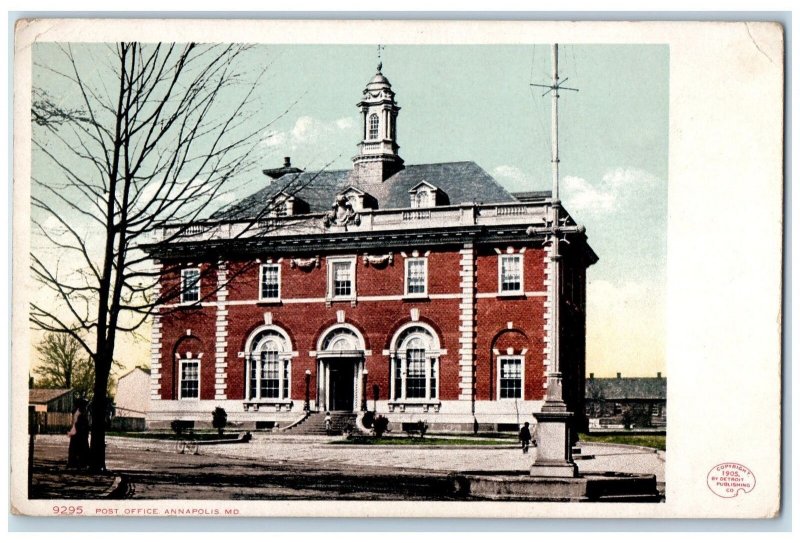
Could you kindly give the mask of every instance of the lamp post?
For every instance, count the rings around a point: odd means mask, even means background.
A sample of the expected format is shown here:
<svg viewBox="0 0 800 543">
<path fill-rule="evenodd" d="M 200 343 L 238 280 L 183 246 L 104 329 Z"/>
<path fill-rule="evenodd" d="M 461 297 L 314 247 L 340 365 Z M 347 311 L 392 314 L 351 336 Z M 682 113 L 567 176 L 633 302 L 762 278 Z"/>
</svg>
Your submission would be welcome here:
<svg viewBox="0 0 800 543">
<path fill-rule="evenodd" d="M 362 400 L 361 411 L 367 411 L 367 390 L 368 370 L 365 368 L 362 373 L 363 373 L 363 378 L 362 395 L 361 393 Z"/>
<path fill-rule="evenodd" d="M 373 411 L 377 413 L 377 401 L 379 396 L 380 388 L 378 384 L 373 384 L 372 390 L 373 394 Z"/>
<path fill-rule="evenodd" d="M 305 372 L 305 394 L 304 411 L 306 412 L 310 411 L 310 382 L 311 372 L 308 368 Z"/>
</svg>

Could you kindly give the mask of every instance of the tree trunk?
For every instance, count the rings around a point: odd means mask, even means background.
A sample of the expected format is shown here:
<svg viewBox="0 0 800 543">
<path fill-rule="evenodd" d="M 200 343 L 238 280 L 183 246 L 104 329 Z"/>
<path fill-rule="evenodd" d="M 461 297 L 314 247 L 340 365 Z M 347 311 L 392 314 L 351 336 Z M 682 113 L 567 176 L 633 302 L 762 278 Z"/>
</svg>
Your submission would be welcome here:
<svg viewBox="0 0 800 543">
<path fill-rule="evenodd" d="M 96 361 L 96 371 L 94 389 L 94 393 L 92 403 L 92 420 L 90 454 L 90 462 L 89 469 L 94 472 L 102 471 L 106 471 L 105 458 L 106 416 L 108 399 L 107 396 L 107 390 L 110 367 L 110 361 L 100 359 Z M 103 358 L 110 358 L 110 355 Z"/>
</svg>

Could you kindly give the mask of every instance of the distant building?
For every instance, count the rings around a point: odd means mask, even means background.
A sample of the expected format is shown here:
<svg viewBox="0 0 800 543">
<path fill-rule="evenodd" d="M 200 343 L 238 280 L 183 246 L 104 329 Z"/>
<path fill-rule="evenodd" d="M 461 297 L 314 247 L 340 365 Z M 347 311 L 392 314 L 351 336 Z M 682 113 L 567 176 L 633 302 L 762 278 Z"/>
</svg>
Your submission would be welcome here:
<svg viewBox="0 0 800 543">
<path fill-rule="evenodd" d="M 35 388 L 29 390 L 29 405 L 34 406 L 37 412 L 48 413 L 72 413 L 73 409 L 73 389 L 45 389 Z"/>
<path fill-rule="evenodd" d="M 585 412 L 588 419 L 590 429 L 659 428 L 666 428 L 666 378 L 659 372 L 656 377 L 624 377 L 618 372 L 616 378 L 595 378 L 593 373 L 586 379 L 585 392 Z"/>
<path fill-rule="evenodd" d="M 136 367 L 118 379 L 117 390 L 115 401 L 115 417 L 127 417 L 144 418 L 149 407 L 150 393 L 150 372 L 149 368 Z"/>
</svg>

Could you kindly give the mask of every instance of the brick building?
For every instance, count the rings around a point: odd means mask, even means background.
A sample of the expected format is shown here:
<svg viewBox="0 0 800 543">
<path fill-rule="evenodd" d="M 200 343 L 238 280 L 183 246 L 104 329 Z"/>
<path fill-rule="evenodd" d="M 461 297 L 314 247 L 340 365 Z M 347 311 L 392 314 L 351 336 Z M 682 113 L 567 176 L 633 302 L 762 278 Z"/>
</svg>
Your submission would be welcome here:
<svg viewBox="0 0 800 543">
<path fill-rule="evenodd" d="M 172 419 L 194 420 L 198 426 L 209 424 L 214 407 L 225 407 L 230 420 L 248 427 L 284 426 L 303 416 L 307 397 L 309 410 L 356 411 L 375 408 L 397 423 L 423 420 L 440 429 L 471 429 L 476 421 L 485 428 L 514 427 L 540 409 L 546 390 L 553 293 L 548 278 L 552 268 L 548 240 L 550 192 L 509 193 L 478 165 L 471 162 L 406 165 L 400 157 L 396 127 L 399 109 L 393 90 L 379 68 L 358 102 L 363 122 L 363 137 L 350 170 L 307 172 L 292 166 L 288 158 L 282 167 L 265 170 L 264 188 L 201 222 L 166 226 L 161 240 L 147 247 L 162 278 L 159 293 L 164 301 L 154 319 L 151 370 L 150 427 L 168 426 Z M 598 260 L 581 229 L 561 244 L 561 364 L 565 402 L 571 411 L 583 414 L 586 269 Z M 576 225 L 566 211 L 561 212 L 562 225 Z"/>
</svg>

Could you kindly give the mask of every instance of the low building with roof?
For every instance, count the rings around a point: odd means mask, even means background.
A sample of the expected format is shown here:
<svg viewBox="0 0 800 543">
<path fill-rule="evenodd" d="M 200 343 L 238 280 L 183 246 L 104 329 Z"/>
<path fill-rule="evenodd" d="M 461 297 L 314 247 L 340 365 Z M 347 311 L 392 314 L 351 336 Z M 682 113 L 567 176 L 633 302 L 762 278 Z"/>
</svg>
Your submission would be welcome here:
<svg viewBox="0 0 800 543">
<path fill-rule="evenodd" d="M 585 407 L 590 429 L 624 429 L 649 428 L 666 429 L 667 380 L 660 372 L 654 377 L 622 377 L 621 372 L 611 378 L 600 378 L 591 373 L 586 381 L 585 396 Z"/>
<path fill-rule="evenodd" d="M 576 414 L 584 413 L 586 270 L 597 261 L 582 228 L 574 228 L 560 248 L 561 290 L 553 293 L 552 209 L 557 208 L 562 226 L 577 225 L 569 213 L 553 204 L 550 191 L 512 194 L 474 161 L 408 165 L 400 156 L 396 129 L 399 110 L 391 85 L 379 67 L 358 104 L 364 126 L 351 170 L 305 171 L 285 159 L 283 166 L 265 169 L 263 188 L 202 221 L 165 225 L 160 237 L 146 247 L 161 278 L 153 326 L 148 425 L 166 428 L 174 418 L 209 425 L 214 407 L 224 407 L 231 422 L 253 428 L 284 426 L 303 417 L 306 411 L 379 412 L 398 424 L 426 420 L 433 430 L 512 429 L 541 409 L 545 396 L 553 330 L 561 330 L 560 365 L 565 403 Z M 559 322 L 554 322 L 550 309 L 559 299 Z"/>
<path fill-rule="evenodd" d="M 72 413 L 74 408 L 74 395 L 72 389 L 57 389 L 33 388 L 29 390 L 29 405 L 33 406 L 37 412 L 61 413 Z"/>
</svg>

